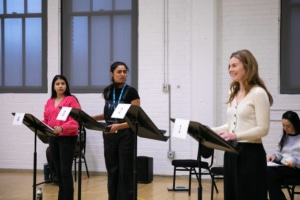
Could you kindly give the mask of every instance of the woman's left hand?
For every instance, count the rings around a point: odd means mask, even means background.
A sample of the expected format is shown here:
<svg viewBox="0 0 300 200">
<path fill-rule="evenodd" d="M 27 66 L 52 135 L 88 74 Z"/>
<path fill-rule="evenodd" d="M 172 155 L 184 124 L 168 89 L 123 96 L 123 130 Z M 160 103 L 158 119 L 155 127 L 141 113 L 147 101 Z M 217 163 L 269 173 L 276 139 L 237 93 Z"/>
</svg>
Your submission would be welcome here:
<svg viewBox="0 0 300 200">
<path fill-rule="evenodd" d="M 53 133 L 57 135 L 59 135 L 62 131 L 63 133 L 63 128 L 60 126 L 55 126 L 54 129 Z"/>
<path fill-rule="evenodd" d="M 105 132 L 108 133 L 110 134 L 111 133 L 117 133 L 118 132 L 118 128 L 119 124 L 112 124 L 108 126 L 109 128 L 109 132 Z"/>
<path fill-rule="evenodd" d="M 220 132 L 219 135 L 226 141 L 236 141 L 237 139 L 236 134 L 227 132 Z"/>
<path fill-rule="evenodd" d="M 286 166 L 294 168 L 295 166 L 294 162 L 292 161 L 286 161 L 285 163 L 285 167 Z"/>
</svg>

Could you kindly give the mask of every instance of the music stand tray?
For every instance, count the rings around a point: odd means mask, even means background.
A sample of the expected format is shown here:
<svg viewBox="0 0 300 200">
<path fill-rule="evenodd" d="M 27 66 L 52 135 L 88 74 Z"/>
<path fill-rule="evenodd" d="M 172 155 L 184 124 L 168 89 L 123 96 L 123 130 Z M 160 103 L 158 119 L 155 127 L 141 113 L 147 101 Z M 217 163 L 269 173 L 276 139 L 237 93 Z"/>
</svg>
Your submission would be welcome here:
<svg viewBox="0 0 300 200">
<path fill-rule="evenodd" d="M 88 129 L 99 131 L 106 131 L 106 123 L 99 122 L 92 118 L 92 117 L 82 110 L 76 108 L 72 108 L 70 112 L 70 116 L 74 119 L 81 125 L 82 125 Z"/>
<path fill-rule="evenodd" d="M 82 110 L 76 108 L 72 108 L 69 114 L 70 116 L 80 124 L 80 126 L 85 127 L 88 129 L 99 131 L 106 131 L 106 123 L 102 123 L 97 121 L 94 119 L 89 115 Z M 79 160 L 78 179 L 78 200 L 81 200 L 81 177 L 82 173 L 81 172 L 82 170 L 81 165 L 81 161 L 82 153 L 83 152 L 79 151 Z M 81 141 L 81 133 L 79 136 L 79 141 Z M 79 143 L 80 147 L 79 147 L 81 150 L 81 142 Z"/>
<path fill-rule="evenodd" d="M 162 141 L 167 141 L 169 138 L 169 136 L 165 136 L 163 135 L 167 132 L 165 130 L 161 130 L 156 127 L 156 126 L 140 106 L 135 105 L 131 105 L 128 111 L 127 112 L 125 119 L 128 124 L 130 127 L 134 132 L 134 133 L 140 137 Z M 136 128 L 137 129 L 139 130 L 137 132 Z M 138 127 L 135 126 L 139 125 L 138 126 Z"/>
<path fill-rule="evenodd" d="M 134 172 L 133 181 L 133 186 L 134 184 L 133 193 L 133 200 L 137 200 L 137 173 L 136 169 L 137 149 L 137 136 L 145 138 L 157 140 L 162 141 L 167 141 L 169 137 L 170 136 L 165 136 L 163 135 L 167 132 L 166 131 L 158 129 L 156 126 L 143 110 L 140 106 L 134 105 L 130 105 L 125 117 L 125 121 L 127 122 L 134 134 L 134 146 L 133 167 L 133 174 Z"/>
<path fill-rule="evenodd" d="M 34 136 L 34 164 L 33 168 L 34 172 L 33 183 L 33 200 L 37 199 L 36 198 L 36 193 L 35 188 L 37 184 L 36 183 L 36 171 L 37 157 L 36 146 L 37 141 L 37 137 L 44 143 L 48 143 L 48 137 L 57 137 L 57 135 L 53 134 L 53 128 L 52 128 L 45 124 L 33 115 L 28 113 L 25 113 L 22 123 L 28 127 L 29 129 L 35 133 Z M 15 113 L 12 113 L 13 116 L 15 116 Z"/>
<path fill-rule="evenodd" d="M 201 150 L 201 145 L 205 145 L 204 146 L 209 148 L 216 149 L 233 153 L 238 154 L 238 152 L 233 145 L 229 142 L 225 140 L 212 130 L 208 127 L 198 122 L 192 121 L 189 122 L 188 130 L 188 134 L 197 141 L 198 141 L 198 152 L 202 151 Z M 202 200 L 202 192 L 201 177 L 201 173 L 199 173 L 198 186 L 198 200 Z M 198 161 L 199 163 L 199 169 L 201 169 L 201 156 L 199 156 L 200 160 Z M 169 119 L 173 122 L 175 122 L 174 118 Z"/>
</svg>

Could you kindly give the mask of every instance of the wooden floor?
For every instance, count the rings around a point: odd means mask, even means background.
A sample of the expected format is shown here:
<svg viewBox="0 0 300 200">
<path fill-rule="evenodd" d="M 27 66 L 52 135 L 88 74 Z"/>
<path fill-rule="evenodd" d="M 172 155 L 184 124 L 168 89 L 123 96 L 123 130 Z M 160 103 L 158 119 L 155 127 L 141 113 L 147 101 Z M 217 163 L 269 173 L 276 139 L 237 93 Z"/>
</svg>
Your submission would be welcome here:
<svg viewBox="0 0 300 200">
<path fill-rule="evenodd" d="M 195 178 L 192 181 L 192 186 L 191 195 L 189 196 L 187 191 L 179 191 L 175 192 L 166 190 L 172 186 L 172 176 L 154 176 L 152 182 L 148 184 L 138 184 L 138 193 L 137 191 L 138 200 L 198 200 L 198 184 Z M 0 200 L 33 200 L 33 190 L 32 186 L 33 182 L 33 176 L 32 172 L 4 172 L 0 171 Z M 103 200 L 107 199 L 106 179 L 106 175 L 91 175 L 89 179 L 85 176 L 85 172 L 83 172 L 81 184 L 81 200 Z M 37 189 L 41 187 L 43 191 L 43 200 L 57 200 L 57 195 L 58 187 L 51 183 L 46 184 L 42 184 L 36 187 Z M 210 179 L 204 179 L 202 182 L 202 200 L 210 200 L 211 184 Z M 219 193 L 214 192 L 214 200 L 223 200 L 223 180 L 216 180 L 216 183 L 219 190 Z M 177 179 L 177 186 L 187 186 L 188 180 L 188 176 L 179 176 Z M 78 200 L 78 185 L 76 181 L 74 184 L 75 190 L 74 200 Z M 39 183 L 43 181 L 43 174 L 38 172 L 36 182 Z M 294 200 L 300 200 L 300 195 L 296 195 Z M 288 196 L 287 191 L 283 190 L 287 198 Z"/>
<path fill-rule="evenodd" d="M 168 176 L 154 176 L 152 182 L 148 184 L 138 184 L 138 193 L 137 191 L 138 200 L 198 200 L 198 182 L 193 178 L 191 196 L 189 196 L 187 191 L 179 191 L 175 192 L 166 190 L 172 185 L 172 177 Z M 18 173 L 14 172 L 0 172 L 0 200 L 28 200 L 33 199 L 33 191 L 32 187 L 33 181 L 33 176 L 31 172 L 22 172 Z M 91 175 L 89 179 L 83 175 L 81 185 L 81 200 L 95 200 L 97 199 L 102 200 L 108 199 L 107 198 L 106 180 L 107 182 L 106 175 L 100 176 Z M 58 187 L 51 183 L 38 185 L 37 188 L 41 187 L 43 191 L 43 200 L 57 200 L 57 195 Z M 206 179 L 202 181 L 202 200 L 210 200 L 211 182 Z M 217 185 L 220 193 L 215 193 L 214 200 L 223 200 L 223 180 L 217 180 Z M 188 181 L 188 177 L 184 176 L 180 176 L 177 181 L 177 186 L 187 186 Z M 75 193 L 74 200 L 78 199 L 78 185 L 76 181 L 74 184 L 75 188 Z M 39 183 L 43 180 L 43 173 L 38 173 L 36 182 Z"/>
</svg>

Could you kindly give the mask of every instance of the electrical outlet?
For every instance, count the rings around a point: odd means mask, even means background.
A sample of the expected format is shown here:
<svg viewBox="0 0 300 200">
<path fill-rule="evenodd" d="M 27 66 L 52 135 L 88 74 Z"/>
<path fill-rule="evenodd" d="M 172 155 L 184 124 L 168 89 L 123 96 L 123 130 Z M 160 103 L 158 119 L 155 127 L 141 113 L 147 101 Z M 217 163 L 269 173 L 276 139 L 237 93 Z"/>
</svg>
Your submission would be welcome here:
<svg viewBox="0 0 300 200">
<path fill-rule="evenodd" d="M 164 92 L 168 92 L 169 90 L 169 85 L 167 84 L 163 84 L 163 90 Z"/>
<path fill-rule="evenodd" d="M 175 152 L 173 151 L 169 151 L 168 154 L 168 158 L 174 158 L 175 156 Z"/>
</svg>

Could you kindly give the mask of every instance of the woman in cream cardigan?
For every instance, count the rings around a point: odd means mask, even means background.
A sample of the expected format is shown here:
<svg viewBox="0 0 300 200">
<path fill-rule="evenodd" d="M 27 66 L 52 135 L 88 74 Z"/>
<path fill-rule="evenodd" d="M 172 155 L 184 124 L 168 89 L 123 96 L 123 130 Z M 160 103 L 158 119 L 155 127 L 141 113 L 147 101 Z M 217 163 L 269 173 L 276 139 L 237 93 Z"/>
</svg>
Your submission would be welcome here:
<svg viewBox="0 0 300 200">
<path fill-rule="evenodd" d="M 273 99 L 266 87 L 263 81 L 259 76 L 258 71 L 258 65 L 256 59 L 249 50 L 241 50 L 233 53 L 230 57 L 228 69 L 232 82 L 230 86 L 230 92 L 228 102 L 227 100 L 228 107 L 227 111 L 228 119 L 227 123 L 219 127 L 214 127 L 213 130 L 219 134 L 224 140 L 234 143 L 239 154 L 225 152 L 224 157 L 224 200 L 267 200 L 267 177 L 266 170 L 267 166 L 266 159 L 266 154 L 262 142 L 262 138 L 268 134 L 270 121 L 270 107 L 273 103 Z"/>
</svg>

